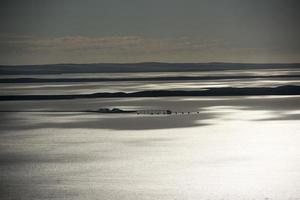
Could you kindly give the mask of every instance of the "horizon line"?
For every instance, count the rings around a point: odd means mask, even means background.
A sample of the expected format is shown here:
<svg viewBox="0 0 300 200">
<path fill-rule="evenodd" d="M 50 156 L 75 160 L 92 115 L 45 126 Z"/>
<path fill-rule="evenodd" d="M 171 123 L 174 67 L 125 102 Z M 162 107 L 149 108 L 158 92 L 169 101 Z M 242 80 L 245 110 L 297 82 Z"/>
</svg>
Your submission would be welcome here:
<svg viewBox="0 0 300 200">
<path fill-rule="evenodd" d="M 95 65 L 100 64 L 119 65 L 127 65 L 146 64 L 239 64 L 264 65 L 272 64 L 279 65 L 295 65 L 299 64 L 300 66 L 300 62 L 167 62 L 151 61 L 148 61 L 144 62 L 101 62 L 81 63 L 70 63 L 66 62 L 58 63 L 36 64 L 18 64 L 12 65 L 0 64 L 0 67 L 9 67 L 28 66 L 40 66 L 59 65 Z"/>
</svg>

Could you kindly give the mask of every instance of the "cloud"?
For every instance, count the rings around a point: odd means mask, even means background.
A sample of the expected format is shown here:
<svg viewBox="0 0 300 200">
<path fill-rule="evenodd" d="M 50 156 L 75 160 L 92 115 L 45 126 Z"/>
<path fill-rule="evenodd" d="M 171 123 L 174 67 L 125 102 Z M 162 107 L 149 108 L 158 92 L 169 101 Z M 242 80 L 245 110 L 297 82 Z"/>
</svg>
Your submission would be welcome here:
<svg viewBox="0 0 300 200">
<path fill-rule="evenodd" d="M 104 37 L 86 37 L 80 36 L 58 37 L 46 38 L 48 37 L 40 37 L 18 36 L 5 36 L 0 38 L 0 42 L 2 49 L 7 48 L 17 48 L 21 49 L 25 51 L 51 51 L 55 50 L 66 51 L 79 51 L 83 50 L 94 51 L 104 50 L 123 51 L 137 51 L 146 53 L 149 52 L 161 52 L 189 50 L 199 50 L 206 47 L 212 46 L 219 45 L 218 41 L 192 41 L 188 38 L 182 37 L 181 38 L 167 39 L 147 38 L 138 36 L 126 36 Z"/>
<path fill-rule="evenodd" d="M 14 57 L 22 60 L 25 58 L 35 63 L 77 62 L 126 62 L 150 60 L 160 60 L 164 57 L 173 56 L 179 54 L 190 53 L 191 51 L 198 52 L 204 49 L 220 45 L 221 43 L 215 40 L 211 41 L 193 41 L 192 39 L 184 37 L 168 39 L 140 37 L 141 36 L 124 36 L 102 37 L 89 37 L 79 36 L 57 37 L 43 37 L 21 36 L 0 36 L 0 58 L 10 58 L 13 60 L 17 60 L 11 57 Z"/>
<path fill-rule="evenodd" d="M 299 56 L 295 53 L 288 54 L 279 48 L 256 48 L 238 47 L 233 45 L 220 39 L 216 40 L 203 40 L 196 38 L 183 37 L 175 38 L 155 38 L 136 36 L 121 36 L 99 37 L 76 36 L 56 37 L 13 36 L 2 35 L 0 38 L 0 64 L 33 64 L 56 63 L 80 63 L 103 62 L 137 62 L 152 61 L 175 62 L 211 62 L 215 61 L 234 62 L 288 62 L 296 60 Z"/>
</svg>

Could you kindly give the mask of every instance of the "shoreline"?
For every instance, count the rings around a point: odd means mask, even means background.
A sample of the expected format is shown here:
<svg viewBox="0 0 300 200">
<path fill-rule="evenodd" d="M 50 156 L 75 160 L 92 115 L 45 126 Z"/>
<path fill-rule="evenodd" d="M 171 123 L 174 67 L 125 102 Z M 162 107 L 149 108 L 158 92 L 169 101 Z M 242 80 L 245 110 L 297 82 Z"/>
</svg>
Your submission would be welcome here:
<svg viewBox="0 0 300 200">
<path fill-rule="evenodd" d="M 82 94 L 60 95 L 8 95 L 0 96 L 0 101 L 15 101 L 38 100 L 66 100 L 77 99 L 100 98 L 120 98 L 143 97 L 153 97 L 157 98 L 162 97 L 177 97 L 182 96 L 186 97 L 217 96 L 255 96 L 278 95 L 300 95 L 300 86 L 290 85 L 285 86 L 271 87 L 260 87 L 238 88 L 229 87 L 217 88 L 211 88 L 200 90 L 195 91 L 173 90 L 161 90 L 145 91 L 133 92 L 129 93 L 121 92 L 107 93 L 109 92 L 102 93 Z"/>
</svg>

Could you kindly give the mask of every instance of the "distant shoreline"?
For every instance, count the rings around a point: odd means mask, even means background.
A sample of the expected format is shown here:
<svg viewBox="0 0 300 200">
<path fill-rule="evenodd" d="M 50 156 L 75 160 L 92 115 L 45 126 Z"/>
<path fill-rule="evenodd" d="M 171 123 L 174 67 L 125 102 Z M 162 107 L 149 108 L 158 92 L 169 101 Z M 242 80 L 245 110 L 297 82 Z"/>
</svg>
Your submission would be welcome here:
<svg viewBox="0 0 300 200">
<path fill-rule="evenodd" d="M 0 75 L 43 75 L 77 73 L 135 73 L 160 72 L 194 72 L 215 71 L 238 70 L 246 70 L 273 69 L 300 69 L 300 63 L 266 63 L 262 64 L 246 63 L 159 63 L 151 62 L 149 63 L 109 63 L 87 64 L 56 64 L 34 65 L 18 65 L 12 66 L 4 65 L 0 65 Z"/>
<path fill-rule="evenodd" d="M 287 78 L 300 78 L 300 75 L 284 75 L 262 76 L 234 76 L 230 75 L 232 76 L 177 76 L 155 77 L 140 77 L 134 78 L 136 77 L 123 78 L 125 77 L 117 78 L 6 78 L 0 79 L 0 83 L 53 83 L 86 82 L 118 82 L 123 81 L 121 82 L 130 81 L 182 81 L 213 80 L 217 80 L 240 79 L 263 79 L 268 78 L 266 79 Z"/>
<path fill-rule="evenodd" d="M 63 95 L 12 95 L 0 96 L 0 101 L 16 101 L 39 100 L 66 100 L 79 99 L 102 98 L 120 98 L 143 97 L 168 97 L 191 96 L 199 97 L 204 96 L 236 96 L 273 95 L 300 95 L 300 86 L 286 85 L 287 86 L 271 87 L 260 87 L 238 88 L 229 87 L 217 88 L 211 88 L 195 91 L 183 91 L 163 90 L 143 91 L 127 93 L 123 92 L 107 93 L 79 94 Z"/>
</svg>

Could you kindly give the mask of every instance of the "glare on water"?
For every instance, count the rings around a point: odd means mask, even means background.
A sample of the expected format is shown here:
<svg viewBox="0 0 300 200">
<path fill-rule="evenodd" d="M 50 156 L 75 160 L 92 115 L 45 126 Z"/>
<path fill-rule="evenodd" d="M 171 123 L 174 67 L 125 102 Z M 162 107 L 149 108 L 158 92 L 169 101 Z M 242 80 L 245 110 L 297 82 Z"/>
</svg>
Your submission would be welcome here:
<svg viewBox="0 0 300 200">
<path fill-rule="evenodd" d="M 180 98 L 155 100 L 146 98 L 137 100 L 133 99 L 121 101 L 97 100 L 98 104 L 94 104 L 92 100 L 83 100 L 72 106 L 87 105 L 118 104 L 124 106 L 143 106 L 160 101 L 159 107 L 167 105 L 174 110 L 198 110 L 201 114 L 174 116 L 138 116 L 129 114 L 108 116 L 99 114 L 37 113 L 9 113 L 6 117 L 9 122 L 14 121 L 14 126 L 3 125 L 0 137 L 1 181 L 2 194 L 10 195 L 14 199 L 19 199 L 23 193 L 22 199 L 139 199 L 226 199 L 230 200 L 251 199 L 300 199 L 300 152 L 299 97 L 267 98 L 217 97 L 215 98 Z M 9 193 L 17 188 L 21 193 Z M 67 104 L 59 103 L 54 108 Z M 147 124 L 151 127 L 142 127 Z"/>
</svg>

